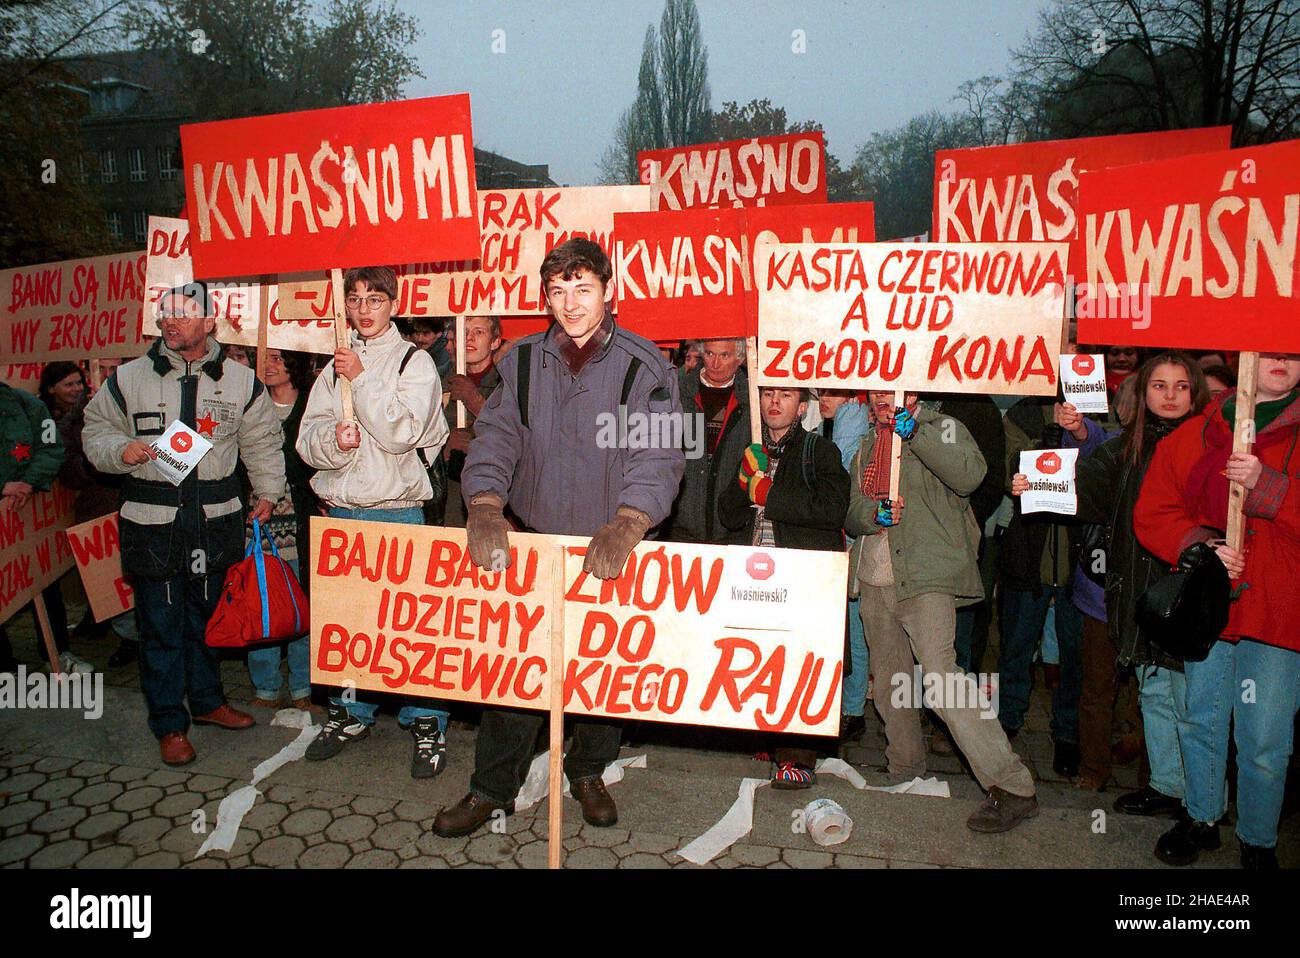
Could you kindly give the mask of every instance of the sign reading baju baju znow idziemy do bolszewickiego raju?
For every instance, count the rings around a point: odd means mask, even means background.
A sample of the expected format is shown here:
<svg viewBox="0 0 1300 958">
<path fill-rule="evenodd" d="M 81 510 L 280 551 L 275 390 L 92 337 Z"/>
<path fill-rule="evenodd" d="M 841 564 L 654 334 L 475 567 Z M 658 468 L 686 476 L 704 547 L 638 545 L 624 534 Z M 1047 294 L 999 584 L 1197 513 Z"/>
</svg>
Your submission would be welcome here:
<svg viewBox="0 0 1300 958">
<path fill-rule="evenodd" d="M 1065 302 L 1066 243 L 882 244 L 759 244 L 755 264 L 758 293 L 758 377 L 764 385 L 779 386 L 1040 395 L 1055 395 Z"/>
<path fill-rule="evenodd" d="M 633 551 L 619 579 L 602 581 L 581 571 L 587 540 L 575 537 L 511 534 L 512 565 L 504 571 L 486 572 L 471 563 L 463 530 L 312 517 L 312 678 L 315 683 L 539 710 L 550 708 L 551 629 L 564 629 L 564 711 L 597 716 L 829 736 L 838 732 L 847 556 L 841 553 L 644 542 Z"/>
</svg>

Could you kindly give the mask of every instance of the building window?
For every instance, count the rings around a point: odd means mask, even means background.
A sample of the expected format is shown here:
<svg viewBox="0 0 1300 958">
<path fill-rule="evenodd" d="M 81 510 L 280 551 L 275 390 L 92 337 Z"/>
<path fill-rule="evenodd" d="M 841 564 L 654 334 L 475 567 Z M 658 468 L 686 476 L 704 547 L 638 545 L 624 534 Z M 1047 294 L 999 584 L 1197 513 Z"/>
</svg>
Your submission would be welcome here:
<svg viewBox="0 0 1300 958">
<path fill-rule="evenodd" d="M 142 243 L 147 242 L 148 214 L 144 211 L 136 211 L 133 215 L 134 237 L 137 242 Z"/>
<path fill-rule="evenodd" d="M 144 152 L 142 148 L 132 148 L 129 153 L 129 177 L 131 182 L 144 182 L 147 178 L 147 172 L 145 164 Z"/>
<path fill-rule="evenodd" d="M 116 157 L 114 150 L 103 150 L 99 152 L 100 173 L 101 183 L 115 183 L 117 180 Z"/>
<path fill-rule="evenodd" d="M 114 239 L 121 239 L 123 234 L 122 218 L 120 213 L 115 211 L 110 211 L 107 215 L 107 222 L 109 231 Z"/>
<path fill-rule="evenodd" d="M 80 182 L 82 185 L 90 183 L 90 169 L 84 154 L 78 154 L 77 159 L 77 165 Z"/>
<path fill-rule="evenodd" d="M 176 179 L 179 172 L 175 147 L 159 146 L 157 150 L 159 178 L 164 181 L 172 181 Z"/>
</svg>

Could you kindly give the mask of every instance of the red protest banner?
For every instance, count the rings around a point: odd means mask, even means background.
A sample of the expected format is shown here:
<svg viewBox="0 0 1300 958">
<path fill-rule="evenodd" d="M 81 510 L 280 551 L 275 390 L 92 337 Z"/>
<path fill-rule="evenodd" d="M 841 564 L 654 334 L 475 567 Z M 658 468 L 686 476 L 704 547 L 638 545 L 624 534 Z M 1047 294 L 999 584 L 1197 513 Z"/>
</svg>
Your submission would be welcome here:
<svg viewBox="0 0 1300 958">
<path fill-rule="evenodd" d="M 0 271 L 0 361 L 29 363 L 96 358 L 126 358 L 143 354 L 149 343 L 141 338 L 140 322 L 144 290 L 145 252 L 136 252 L 57 262 Z"/>
<path fill-rule="evenodd" d="M 1271 145 L 1196 155 L 1084 174 L 1079 187 L 1080 226 L 1075 261 L 1084 265 L 1076 307 L 1080 340 L 1149 346 L 1275 352 L 1300 352 L 1300 262 L 1296 254 L 1300 225 L 1300 139 Z"/>
<path fill-rule="evenodd" d="M 766 385 L 1007 394 L 1054 395 L 1065 305 L 1067 245 L 1058 243 L 955 244 L 764 244 L 759 247 L 758 381 Z"/>
<path fill-rule="evenodd" d="M 118 526 L 118 513 L 114 512 L 66 529 L 66 535 L 92 611 L 98 623 L 134 608 L 133 588 L 122 570 Z"/>
<path fill-rule="evenodd" d="M 458 95 L 307 111 L 180 126 L 195 276 L 199 278 L 245 276 L 417 260 L 476 259 L 479 255 L 475 174 L 469 96 Z"/>
<path fill-rule="evenodd" d="M 827 201 L 823 133 L 811 132 L 687 146 L 638 152 L 638 166 L 641 182 L 652 186 L 652 209 L 659 211 L 701 208 L 823 204 Z"/>
<path fill-rule="evenodd" d="M 937 242 L 1071 241 L 1076 235 L 1078 223 L 1075 208 L 1079 178 L 1083 172 L 1190 154 L 1226 149 L 1230 142 L 1230 127 L 1217 127 L 1162 132 L 1021 143 L 1012 145 L 935 151 L 934 196 L 931 237 Z M 1077 273 L 1082 265 L 1071 263 L 1071 271 Z"/>
<path fill-rule="evenodd" d="M 0 508 L 0 625 L 5 622 L 45 588 L 73 567 L 73 556 L 64 531 L 72 518 L 75 493 L 66 489 L 56 482 L 50 491 L 35 492 L 21 508 Z"/>
<path fill-rule="evenodd" d="M 773 208 L 694 210 L 674 213 L 616 214 L 617 236 L 616 274 L 619 278 L 619 323 L 653 340 L 746 336 L 752 332 L 758 305 L 753 273 L 754 247 L 759 242 L 870 242 L 874 240 L 874 214 L 871 202 Z"/>
</svg>

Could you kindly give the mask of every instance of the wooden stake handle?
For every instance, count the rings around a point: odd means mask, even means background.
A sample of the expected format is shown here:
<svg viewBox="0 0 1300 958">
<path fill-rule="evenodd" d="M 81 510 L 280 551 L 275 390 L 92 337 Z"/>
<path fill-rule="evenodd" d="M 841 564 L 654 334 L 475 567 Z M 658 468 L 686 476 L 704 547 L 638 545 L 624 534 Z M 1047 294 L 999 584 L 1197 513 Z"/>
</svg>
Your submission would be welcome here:
<svg viewBox="0 0 1300 958">
<path fill-rule="evenodd" d="M 59 656 L 51 625 L 48 616 L 48 612 L 41 592 L 37 592 L 32 601 L 42 639 L 46 649 L 50 664 L 51 674 L 62 674 Z"/>
<path fill-rule="evenodd" d="M 342 269 L 336 268 L 330 270 L 331 292 L 334 316 L 336 348 L 340 349 L 349 348 L 348 324 L 344 304 Z M 342 420 L 349 421 L 354 419 L 351 385 L 350 380 L 337 376 L 341 406 Z"/>
<path fill-rule="evenodd" d="M 550 700 L 549 721 L 548 841 L 548 869 L 562 868 L 563 838 L 563 712 L 564 632 L 564 602 L 567 547 L 561 547 L 558 551 L 553 598 L 550 609 L 551 623 L 549 669 Z"/>
<path fill-rule="evenodd" d="M 751 431 L 751 443 L 762 443 L 762 424 L 759 403 L 758 369 L 757 352 L 757 336 L 751 336 L 746 338 L 746 364 L 748 379 L 748 398 L 750 409 Z"/>
<path fill-rule="evenodd" d="M 1258 352 L 1241 352 L 1239 358 L 1233 452 L 1248 452 L 1255 439 L 1254 426 L 1258 364 Z M 1242 551 L 1245 532 L 1244 501 L 1248 491 L 1240 483 L 1230 482 L 1226 537 L 1228 546 L 1238 552 Z"/>
<path fill-rule="evenodd" d="M 889 496 L 892 502 L 898 499 L 900 491 L 900 475 L 903 446 L 903 440 L 892 430 L 890 434 L 891 442 Z M 905 393 L 901 391 L 894 391 L 894 403 L 895 409 L 903 406 L 905 401 Z"/>
<path fill-rule="evenodd" d="M 270 313 L 270 298 L 269 291 L 274 277 L 263 275 L 260 280 L 259 298 L 258 332 L 255 369 L 258 380 L 265 381 L 265 373 L 266 357 L 268 348 Z"/>
<path fill-rule="evenodd" d="M 465 324 L 465 315 L 456 315 L 455 320 L 455 368 L 457 374 L 464 375 L 467 370 L 464 336 Z M 458 402 L 456 412 L 457 428 L 467 428 L 467 409 L 464 403 Z"/>
</svg>

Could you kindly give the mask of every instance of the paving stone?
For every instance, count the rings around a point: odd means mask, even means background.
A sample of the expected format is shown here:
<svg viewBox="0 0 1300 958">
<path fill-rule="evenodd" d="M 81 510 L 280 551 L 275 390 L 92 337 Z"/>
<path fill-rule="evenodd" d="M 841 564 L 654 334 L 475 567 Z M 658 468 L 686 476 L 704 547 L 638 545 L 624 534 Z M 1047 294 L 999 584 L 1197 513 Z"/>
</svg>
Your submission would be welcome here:
<svg viewBox="0 0 1300 958">
<path fill-rule="evenodd" d="M 584 825 L 579 835 L 589 846 L 602 847 L 612 847 L 628 841 L 630 837 L 629 830 L 615 827 L 594 827 L 590 825 Z"/>
<path fill-rule="evenodd" d="M 711 864 L 720 869 L 735 869 L 741 866 L 733 859 L 728 855 L 724 855 L 712 860 Z"/>
<path fill-rule="evenodd" d="M 44 840 L 42 836 L 28 833 L 0 841 L 0 865 L 24 861 L 36 852 L 42 845 Z"/>
<path fill-rule="evenodd" d="M 128 824 L 130 819 L 125 813 L 112 811 L 92 815 L 79 823 L 75 826 L 75 833 L 78 838 L 85 839 L 91 839 L 107 837 Z"/>
<path fill-rule="evenodd" d="M 401 821 L 393 821 L 382 825 L 371 835 L 370 840 L 376 848 L 397 850 L 405 846 L 413 845 L 421 833 L 418 825 L 411 822 Z"/>
<path fill-rule="evenodd" d="M 307 846 L 311 847 L 326 842 L 322 833 L 314 833 L 305 836 L 304 839 Z"/>
<path fill-rule="evenodd" d="M 71 829 L 65 829 L 50 833 L 47 837 L 47 842 L 51 843 L 60 842 L 69 839 L 71 836 Z"/>
<path fill-rule="evenodd" d="M 70 774 L 84 777 L 99 776 L 106 776 L 113 767 L 109 764 L 91 761 L 81 761 L 70 769 Z"/>
<path fill-rule="evenodd" d="M 890 860 L 887 867 L 894 869 L 938 869 L 940 865 L 924 862 L 920 862 L 901 860 Z"/>
<path fill-rule="evenodd" d="M 352 814 L 335 820 L 326 830 L 325 834 L 330 840 L 349 843 L 368 838 L 375 828 L 374 820 L 364 815 Z"/>
<path fill-rule="evenodd" d="M 429 830 L 424 830 L 416 841 L 416 846 L 422 854 L 437 856 L 444 856 L 449 854 L 463 852 L 470 839 L 467 835 L 456 838 L 444 838 Z"/>
<path fill-rule="evenodd" d="M 142 768 L 127 766 L 116 766 L 108 774 L 108 780 L 126 783 L 138 781 L 144 778 L 152 771 L 146 768 Z"/>
<path fill-rule="evenodd" d="M 132 823 L 132 827 L 139 825 L 143 826 L 153 822 L 159 822 L 167 826 L 163 834 L 154 839 L 162 850 L 171 851 L 183 855 L 187 858 L 193 857 L 201 846 L 206 836 L 194 833 L 189 825 L 172 825 L 168 819 L 153 818 L 137 823 Z"/>
<path fill-rule="evenodd" d="M 569 853 L 564 859 L 564 867 L 568 869 L 600 869 L 617 867 L 618 859 L 609 848 L 583 847 Z"/>
<path fill-rule="evenodd" d="M 97 815 L 110 810 L 110 806 L 106 803 L 102 804 L 92 805 L 89 812 L 93 815 Z"/>
<path fill-rule="evenodd" d="M 620 860 L 617 867 L 624 869 L 667 869 L 671 867 L 661 856 L 646 853 L 637 853 Z"/>
<path fill-rule="evenodd" d="M 62 808 L 71 804 L 67 798 L 56 798 L 48 801 L 48 805 L 50 809 Z"/>
<path fill-rule="evenodd" d="M 266 794 L 266 799 L 286 804 L 305 803 L 311 793 L 309 789 L 285 785 L 274 785 Z"/>
<path fill-rule="evenodd" d="M 67 806 L 59 808 L 55 808 L 31 821 L 29 828 L 34 832 L 47 834 L 70 828 L 87 816 L 87 810 L 78 806 Z"/>
<path fill-rule="evenodd" d="M 445 860 L 437 857 L 429 856 L 418 856 L 418 857 L 403 861 L 398 865 L 399 869 L 447 869 L 450 867 Z"/>
<path fill-rule="evenodd" d="M 305 808 L 291 813 L 280 822 L 280 826 L 283 832 L 288 835 L 307 836 L 318 835 L 323 832 L 332 820 L 330 812 L 323 809 Z"/>
<path fill-rule="evenodd" d="M 834 857 L 835 861 L 834 868 L 851 868 L 858 869 L 862 868 L 881 869 L 886 868 L 888 863 L 883 859 L 836 853 Z"/>
<path fill-rule="evenodd" d="M 172 828 L 171 824 L 165 819 L 155 817 L 132 822 L 119 830 L 117 834 L 117 841 L 136 847 L 151 843 L 156 843 Z"/>
<path fill-rule="evenodd" d="M 794 868 L 827 868 L 833 864 L 833 858 L 831 854 L 824 852 L 801 849 L 785 849 L 782 856 L 784 860 Z"/>
<path fill-rule="evenodd" d="M 15 796 L 27 793 L 43 785 L 46 781 L 46 775 L 34 772 L 26 772 L 0 781 L 0 794 L 6 793 L 11 796 Z"/>
<path fill-rule="evenodd" d="M 187 869 L 227 869 L 228 865 L 225 861 L 218 859 L 206 857 L 183 863 L 180 868 Z"/>
<path fill-rule="evenodd" d="M 261 837 L 257 832 L 251 829 L 240 827 L 237 832 L 236 839 L 228 853 L 216 851 L 208 852 L 211 854 L 225 857 L 231 868 L 243 866 L 235 863 L 237 859 L 242 859 L 243 863 L 247 865 L 249 852 L 260 843 Z M 193 837 L 195 843 L 192 847 L 196 852 L 205 836 L 197 835 Z"/>
<path fill-rule="evenodd" d="M 23 766 L 30 765 L 36 761 L 38 757 L 30 753 L 13 752 L 0 757 L 0 766 L 17 769 Z"/>
<path fill-rule="evenodd" d="M 214 791 L 227 789 L 231 783 L 230 779 L 211 775 L 200 774 L 190 776 L 186 784 L 187 790 L 206 794 Z"/>
<path fill-rule="evenodd" d="M 121 783 L 113 782 L 105 782 L 100 784 L 88 785 L 71 796 L 71 803 L 91 807 L 105 804 L 110 802 L 124 791 L 124 787 Z"/>
<path fill-rule="evenodd" d="M 419 857 L 419 853 L 412 842 L 395 849 L 398 857 L 404 861 Z"/>
<path fill-rule="evenodd" d="M 362 815 L 375 816 L 390 810 L 397 804 L 397 800 L 393 799 L 371 796 L 357 796 L 349 803 L 355 813 Z"/>
<path fill-rule="evenodd" d="M 77 764 L 79 760 L 74 758 L 50 757 L 44 757 L 34 763 L 33 769 L 38 772 L 48 773 L 67 770 Z"/>
<path fill-rule="evenodd" d="M 371 849 L 355 856 L 343 867 L 360 869 L 369 868 L 391 869 L 399 866 L 400 861 L 396 853 L 383 849 Z"/>
<path fill-rule="evenodd" d="M 161 788 L 149 786 L 137 786 L 125 792 L 111 803 L 116 810 L 132 812 L 152 807 L 165 796 Z"/>
<path fill-rule="evenodd" d="M 729 855 L 737 864 L 755 867 L 764 867 L 781 859 L 781 850 L 767 846 L 737 843 L 731 847 Z"/>
<path fill-rule="evenodd" d="M 180 856 L 175 853 L 166 851 L 159 851 L 136 859 L 126 867 L 133 869 L 174 869 L 179 867 L 181 863 Z"/>
<path fill-rule="evenodd" d="M 46 811 L 46 805 L 41 802 L 27 800 L 14 803 L 0 808 L 0 826 L 6 827 L 26 825 L 30 821 Z"/>
<path fill-rule="evenodd" d="M 489 833 L 472 838 L 465 848 L 465 853 L 470 860 L 484 864 L 494 864 L 505 861 L 511 858 L 518 847 L 518 843 L 511 837 L 507 835 Z"/>
<path fill-rule="evenodd" d="M 348 803 L 349 796 L 341 793 L 320 791 L 313 791 L 306 797 L 305 803 L 312 807 L 326 809 L 340 808 Z"/>
<path fill-rule="evenodd" d="M 406 821 L 419 823 L 425 819 L 433 817 L 438 812 L 438 807 L 428 803 L 409 801 L 401 801 L 393 808 L 393 812 L 397 818 Z"/>
<path fill-rule="evenodd" d="M 178 784 L 169 785 L 164 787 L 164 791 L 166 795 L 171 796 L 184 792 L 185 788 L 184 784 Z"/>
<path fill-rule="evenodd" d="M 83 779 L 75 777 L 67 777 L 53 779 L 31 791 L 31 799 L 42 801 L 50 801 L 67 798 L 80 790 L 85 784 Z"/>
<path fill-rule="evenodd" d="M 444 858 L 451 867 L 461 867 L 466 865 L 470 862 L 464 853 L 458 851 L 449 853 Z"/>
<path fill-rule="evenodd" d="M 31 857 L 28 862 L 30 868 L 71 868 L 90 851 L 87 841 L 72 839 L 57 842 L 46 846 Z"/>
<path fill-rule="evenodd" d="M 78 861 L 75 867 L 82 869 L 119 869 L 127 867 L 136 857 L 136 850 L 127 846 L 117 845 L 111 845 L 91 851 Z"/>
<path fill-rule="evenodd" d="M 548 867 L 548 850 L 546 841 L 535 840 L 519 848 L 514 859 L 521 867 L 532 869 L 544 869 Z"/>
<path fill-rule="evenodd" d="M 252 851 L 251 858 L 254 863 L 268 867 L 277 867 L 281 868 L 294 867 L 298 858 L 305 850 L 305 843 L 298 837 L 281 835 L 264 841 Z"/>
<path fill-rule="evenodd" d="M 187 773 L 169 769 L 158 769 L 150 773 L 145 780 L 145 784 L 158 787 L 167 788 L 187 782 L 189 777 Z"/>
<path fill-rule="evenodd" d="M 652 833 L 633 833 L 628 841 L 636 851 L 654 854 L 663 854 L 675 850 L 683 844 L 683 840 L 676 836 Z"/>
<path fill-rule="evenodd" d="M 191 792 L 182 792 L 165 797 L 154 806 L 154 813 L 159 816 L 174 819 L 180 816 L 184 816 L 188 819 L 189 813 L 203 804 L 205 798 L 202 794 Z"/>
<path fill-rule="evenodd" d="M 352 853 L 346 845 L 335 843 L 324 843 L 308 849 L 299 856 L 298 863 L 299 867 L 308 868 L 322 868 L 335 869 L 343 867 L 352 857 Z"/>
</svg>

